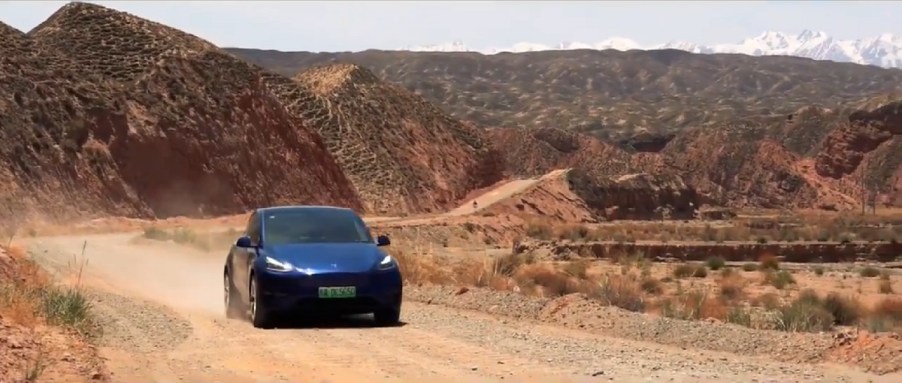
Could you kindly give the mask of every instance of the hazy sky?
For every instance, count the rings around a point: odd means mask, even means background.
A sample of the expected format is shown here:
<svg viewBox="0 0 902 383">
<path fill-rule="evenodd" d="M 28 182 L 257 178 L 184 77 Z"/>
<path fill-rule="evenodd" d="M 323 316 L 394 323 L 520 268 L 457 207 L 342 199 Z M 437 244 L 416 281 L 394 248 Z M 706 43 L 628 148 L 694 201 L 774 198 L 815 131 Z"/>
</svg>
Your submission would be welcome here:
<svg viewBox="0 0 902 383">
<path fill-rule="evenodd" d="M 240 2 L 212 1 L 91 1 L 99 4 L 172 26 L 199 36 L 221 46 L 289 50 L 324 51 L 353 51 L 371 48 L 394 49 L 406 46 L 461 41 L 472 48 L 506 47 L 518 42 L 553 44 L 564 41 L 597 42 L 613 36 L 627 37 L 645 45 L 677 40 L 705 44 L 733 42 L 760 34 L 764 30 L 798 33 L 805 29 L 820 30 L 840 39 L 867 37 L 885 33 L 902 34 L 902 2 L 890 1 L 868 2 L 815 1 L 707 2 L 617 2 L 461 1 L 453 2 L 423 1 L 367 2 L 257 1 Z M 31 29 L 65 3 L 65 1 L 0 1 L 0 20 L 24 31 Z"/>
</svg>

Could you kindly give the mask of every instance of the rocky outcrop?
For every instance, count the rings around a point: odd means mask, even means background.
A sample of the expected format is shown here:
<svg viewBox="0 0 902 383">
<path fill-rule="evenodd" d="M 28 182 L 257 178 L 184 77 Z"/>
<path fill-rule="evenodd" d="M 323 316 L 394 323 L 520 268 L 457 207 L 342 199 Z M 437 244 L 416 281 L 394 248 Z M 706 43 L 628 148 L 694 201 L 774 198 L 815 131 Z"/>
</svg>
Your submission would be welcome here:
<svg viewBox="0 0 902 383">
<path fill-rule="evenodd" d="M 789 208 L 814 204 L 818 196 L 817 190 L 796 170 L 795 164 L 802 158 L 767 136 L 766 126 L 751 122 L 739 122 L 712 128 L 697 129 L 679 136 L 662 152 L 664 166 L 654 170 L 661 174 L 681 174 L 710 204 L 740 207 Z"/>
<path fill-rule="evenodd" d="M 693 219 L 701 202 L 697 193 L 678 176 L 655 176 L 642 173 L 625 175 L 609 179 L 594 176 L 582 169 L 576 168 L 568 174 L 568 180 L 571 190 L 583 200 L 599 219 L 613 220 L 626 219 Z"/>
<path fill-rule="evenodd" d="M 549 224 L 570 223 L 598 223 L 598 218 L 593 211 L 581 197 L 575 193 L 568 181 L 569 169 L 559 169 L 543 176 L 527 189 L 515 194 L 504 200 L 496 202 L 487 208 L 481 215 L 493 216 L 498 215 L 509 215 L 518 216 L 527 221 L 537 219 Z"/>
<path fill-rule="evenodd" d="M 816 169 L 819 174 L 826 177 L 839 178 L 853 173 L 863 161 L 866 155 L 896 136 L 902 134 L 902 102 L 894 102 L 872 110 L 862 110 L 852 113 L 848 118 L 848 123 L 833 131 L 824 141 L 820 152 L 817 156 Z"/>
</svg>

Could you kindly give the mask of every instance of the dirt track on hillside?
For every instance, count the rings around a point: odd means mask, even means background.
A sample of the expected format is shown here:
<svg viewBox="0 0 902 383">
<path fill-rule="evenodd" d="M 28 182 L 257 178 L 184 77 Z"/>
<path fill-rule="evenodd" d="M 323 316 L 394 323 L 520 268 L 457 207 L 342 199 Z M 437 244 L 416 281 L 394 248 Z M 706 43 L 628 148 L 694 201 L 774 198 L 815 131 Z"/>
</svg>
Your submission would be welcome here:
<svg viewBox="0 0 902 383">
<path fill-rule="evenodd" d="M 310 381 L 315 382 L 584 382 L 612 381 L 623 382 L 792 382 L 826 381 L 835 382 L 881 382 L 881 378 L 843 368 L 778 363 L 773 361 L 609 338 L 589 333 L 416 302 L 406 302 L 402 312 L 403 327 L 373 328 L 368 317 L 350 318 L 327 323 L 310 323 L 292 329 L 258 330 L 246 322 L 224 319 L 221 274 L 225 254 L 208 253 L 167 242 L 135 241 L 140 233 L 120 233 L 36 238 L 30 241 L 31 251 L 45 267 L 68 279 L 82 266 L 80 283 L 91 291 L 104 326 L 103 349 L 115 382 L 225 381 L 234 382 Z M 507 183 L 479 198 L 482 207 L 527 189 L 535 180 Z"/>
</svg>

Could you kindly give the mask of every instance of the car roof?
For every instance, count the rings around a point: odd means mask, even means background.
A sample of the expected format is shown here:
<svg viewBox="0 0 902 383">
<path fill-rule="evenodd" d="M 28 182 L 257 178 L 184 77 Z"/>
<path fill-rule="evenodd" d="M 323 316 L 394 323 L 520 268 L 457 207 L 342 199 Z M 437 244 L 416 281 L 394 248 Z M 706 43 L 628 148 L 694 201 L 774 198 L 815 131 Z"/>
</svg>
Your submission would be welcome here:
<svg viewBox="0 0 902 383">
<path fill-rule="evenodd" d="M 343 211 L 349 211 L 353 212 L 353 210 L 349 208 L 325 205 L 285 205 L 283 206 L 275 206 L 255 209 L 257 213 L 263 214 L 279 212 L 308 211 L 322 211 L 326 210 Z"/>
</svg>

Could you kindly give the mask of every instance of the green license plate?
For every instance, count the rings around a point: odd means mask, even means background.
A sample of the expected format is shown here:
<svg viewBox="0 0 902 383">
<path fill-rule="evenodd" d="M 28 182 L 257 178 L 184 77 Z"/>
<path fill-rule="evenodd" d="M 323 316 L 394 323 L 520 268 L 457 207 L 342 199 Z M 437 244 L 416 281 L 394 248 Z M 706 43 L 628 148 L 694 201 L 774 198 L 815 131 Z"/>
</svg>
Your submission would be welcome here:
<svg viewBox="0 0 902 383">
<path fill-rule="evenodd" d="M 319 298 L 354 298 L 356 295 L 356 286 L 347 286 L 345 287 L 320 287 L 318 291 L 319 295 Z"/>
</svg>

